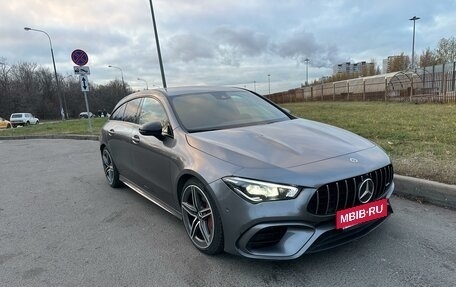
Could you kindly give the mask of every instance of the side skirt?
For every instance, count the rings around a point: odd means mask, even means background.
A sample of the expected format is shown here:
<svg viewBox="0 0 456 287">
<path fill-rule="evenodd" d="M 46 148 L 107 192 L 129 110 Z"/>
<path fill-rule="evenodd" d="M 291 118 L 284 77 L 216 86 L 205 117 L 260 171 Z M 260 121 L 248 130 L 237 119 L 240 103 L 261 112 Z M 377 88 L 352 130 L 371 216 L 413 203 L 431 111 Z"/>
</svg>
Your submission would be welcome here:
<svg viewBox="0 0 456 287">
<path fill-rule="evenodd" d="M 120 180 L 127 186 L 136 192 L 150 201 L 163 209 L 181 220 L 182 220 L 182 216 L 179 212 L 172 208 L 168 205 L 160 200 L 158 198 L 143 190 L 139 187 L 124 177 L 120 175 Z"/>
</svg>

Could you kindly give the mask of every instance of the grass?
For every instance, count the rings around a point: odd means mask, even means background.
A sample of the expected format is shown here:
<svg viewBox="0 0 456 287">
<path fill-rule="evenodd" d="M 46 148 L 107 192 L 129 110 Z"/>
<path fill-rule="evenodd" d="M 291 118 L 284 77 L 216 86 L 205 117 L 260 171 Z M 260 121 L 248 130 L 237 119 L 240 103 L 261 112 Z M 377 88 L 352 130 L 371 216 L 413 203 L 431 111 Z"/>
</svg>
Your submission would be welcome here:
<svg viewBox="0 0 456 287">
<path fill-rule="evenodd" d="M 69 134 L 84 135 L 88 135 L 92 134 L 97 135 L 99 134 L 102 126 L 106 122 L 107 118 L 92 118 L 92 124 L 93 130 L 90 134 L 88 127 L 88 119 L 80 119 L 61 121 L 44 121 L 37 125 L 32 125 L 24 127 L 19 127 L 11 129 L 0 129 L 0 140 L 2 136 L 13 136 L 36 135 L 62 135 Z"/>
<path fill-rule="evenodd" d="M 300 117 L 324 122 L 350 130 L 379 144 L 391 157 L 397 173 L 456 185 L 456 105 L 395 103 L 371 102 L 306 102 L 302 103 L 284 104 L 283 106 L 291 111 L 295 115 Z M 87 119 L 51 122 L 43 122 L 38 125 L 12 129 L 0 130 L 0 137 L 7 136 L 73 134 L 89 134 Z M 93 134 L 98 135 L 102 126 L 108 118 L 96 118 L 92 120 L 93 128 Z"/>
<path fill-rule="evenodd" d="M 327 123 L 352 131 L 377 143 L 391 156 L 396 172 L 400 174 L 428 179 L 451 184 L 456 184 L 456 105 L 396 103 L 370 102 L 306 102 L 304 103 L 284 104 L 283 106 L 291 111 L 296 116 Z"/>
</svg>

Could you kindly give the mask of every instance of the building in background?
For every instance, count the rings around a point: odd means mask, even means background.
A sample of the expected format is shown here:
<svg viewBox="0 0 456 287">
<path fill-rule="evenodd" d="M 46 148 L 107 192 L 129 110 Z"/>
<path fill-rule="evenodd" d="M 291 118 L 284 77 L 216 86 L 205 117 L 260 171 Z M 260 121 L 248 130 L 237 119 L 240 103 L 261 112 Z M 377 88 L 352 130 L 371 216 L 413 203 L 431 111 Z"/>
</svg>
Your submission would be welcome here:
<svg viewBox="0 0 456 287">
<path fill-rule="evenodd" d="M 362 74 L 367 74 L 368 72 L 369 71 L 374 70 L 375 72 L 375 63 L 369 63 L 365 61 L 355 63 L 347 62 L 335 65 L 334 64 L 333 71 L 333 75 L 345 73 L 346 74 L 352 74 L 356 73 L 361 75 Z"/>
</svg>

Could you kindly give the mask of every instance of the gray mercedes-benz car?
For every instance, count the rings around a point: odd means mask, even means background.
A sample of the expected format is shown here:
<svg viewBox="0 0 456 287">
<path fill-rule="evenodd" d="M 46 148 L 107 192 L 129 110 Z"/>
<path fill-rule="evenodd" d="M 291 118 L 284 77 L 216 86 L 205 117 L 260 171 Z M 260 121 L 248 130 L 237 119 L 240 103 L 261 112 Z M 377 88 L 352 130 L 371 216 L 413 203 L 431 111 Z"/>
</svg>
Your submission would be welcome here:
<svg viewBox="0 0 456 287">
<path fill-rule="evenodd" d="M 389 158 L 382 149 L 370 141 L 345 130 L 325 124 L 298 118 L 261 96 L 245 89 L 221 87 L 185 87 L 141 91 L 125 97 L 116 106 L 101 132 L 100 147 L 104 171 L 109 184 L 114 188 L 124 184 L 182 220 L 189 238 L 196 248 L 208 254 L 215 254 L 223 251 L 252 258 L 269 259 L 294 259 L 305 253 L 323 250 L 340 245 L 363 236 L 381 224 L 392 212 L 389 199 L 394 190 L 393 169 Z"/>
</svg>

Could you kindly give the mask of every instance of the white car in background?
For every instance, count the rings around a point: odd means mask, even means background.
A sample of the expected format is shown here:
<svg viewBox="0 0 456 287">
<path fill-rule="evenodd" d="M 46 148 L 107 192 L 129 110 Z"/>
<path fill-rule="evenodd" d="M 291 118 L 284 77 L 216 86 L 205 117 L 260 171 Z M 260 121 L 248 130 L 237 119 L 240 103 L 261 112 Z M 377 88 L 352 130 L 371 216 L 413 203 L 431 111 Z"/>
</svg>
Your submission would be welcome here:
<svg viewBox="0 0 456 287">
<path fill-rule="evenodd" d="M 10 117 L 10 121 L 12 126 L 15 127 L 19 125 L 26 126 L 32 124 L 39 124 L 39 119 L 35 117 L 30 113 L 12 113 Z"/>
</svg>

